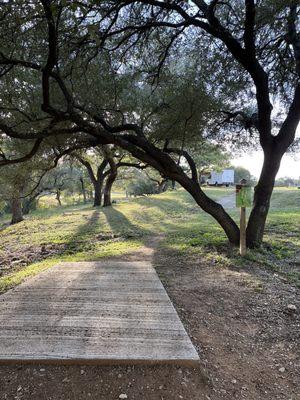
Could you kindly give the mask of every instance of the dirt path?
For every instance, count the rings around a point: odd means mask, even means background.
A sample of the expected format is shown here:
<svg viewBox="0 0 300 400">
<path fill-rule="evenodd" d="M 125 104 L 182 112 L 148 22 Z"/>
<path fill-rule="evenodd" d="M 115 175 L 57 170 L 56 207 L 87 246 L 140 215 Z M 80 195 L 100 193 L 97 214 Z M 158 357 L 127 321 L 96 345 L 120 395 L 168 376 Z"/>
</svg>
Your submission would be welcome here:
<svg viewBox="0 0 300 400">
<path fill-rule="evenodd" d="M 190 336 L 200 355 L 201 362 L 198 369 L 164 366 L 141 367 L 65 366 L 1 366 L 0 371 L 0 399 L 51 400 L 79 400 L 83 399 L 114 400 L 121 398 L 136 400 L 174 400 L 178 399 L 193 400 L 246 399 L 251 400 L 300 399 L 300 361 L 299 354 L 300 310 L 299 290 L 272 273 L 255 266 L 250 270 L 239 268 L 218 268 L 212 259 L 210 264 L 206 264 L 200 259 L 177 255 L 160 247 L 161 236 L 149 240 L 144 248 L 126 257 L 121 260 L 152 260 Z M 296 313 L 288 308 L 290 303 L 296 306 Z"/>
<path fill-rule="evenodd" d="M 225 209 L 230 209 L 235 208 L 235 193 L 232 193 L 232 194 L 225 196 L 219 199 L 217 202 L 222 205 Z"/>
</svg>

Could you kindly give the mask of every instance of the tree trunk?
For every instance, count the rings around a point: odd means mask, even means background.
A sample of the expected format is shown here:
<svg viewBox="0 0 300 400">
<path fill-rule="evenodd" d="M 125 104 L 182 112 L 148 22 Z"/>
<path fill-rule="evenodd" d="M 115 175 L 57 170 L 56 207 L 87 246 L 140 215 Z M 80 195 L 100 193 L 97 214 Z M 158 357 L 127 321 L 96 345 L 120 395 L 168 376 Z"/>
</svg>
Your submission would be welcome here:
<svg viewBox="0 0 300 400">
<path fill-rule="evenodd" d="M 117 166 L 115 162 L 113 152 L 111 148 L 108 147 L 110 146 L 105 146 L 104 149 L 105 158 L 110 167 L 106 181 L 104 189 L 104 201 L 103 205 L 104 207 L 111 206 L 112 202 L 111 201 L 111 192 L 112 186 L 115 181 L 117 177 Z"/>
<path fill-rule="evenodd" d="M 113 184 L 115 181 L 117 177 L 117 168 L 114 168 L 110 173 L 107 178 L 104 190 L 104 198 L 103 207 L 110 206 L 112 205 L 111 196 L 111 191 Z"/>
<path fill-rule="evenodd" d="M 20 222 L 23 221 L 22 204 L 21 198 L 20 197 L 16 197 L 11 200 L 11 209 L 12 215 L 11 224 L 15 224 Z"/>
<path fill-rule="evenodd" d="M 29 197 L 30 198 L 25 198 L 22 205 L 23 214 L 25 215 L 29 214 L 29 213 L 31 209 L 31 207 L 35 200 L 35 198 Z"/>
<path fill-rule="evenodd" d="M 61 199 L 61 191 L 58 189 L 56 192 L 56 199 L 58 202 L 59 206 L 62 206 Z"/>
<path fill-rule="evenodd" d="M 28 215 L 31 210 L 35 210 L 36 209 L 37 199 L 42 192 L 42 190 L 41 190 L 36 193 L 30 196 L 24 198 L 22 203 L 22 207 L 23 215 Z"/>
<path fill-rule="evenodd" d="M 87 202 L 87 198 L 85 186 L 84 181 L 82 177 L 80 177 L 81 188 L 82 190 L 84 204 L 85 203 Z"/>
<path fill-rule="evenodd" d="M 262 243 L 265 226 L 266 221 L 270 205 L 270 202 L 275 182 L 275 178 L 280 166 L 281 159 L 283 154 L 277 151 L 273 147 L 273 149 L 265 151 L 262 171 L 257 185 L 255 188 L 253 206 L 249 219 L 247 227 L 247 247 L 252 248 L 259 247 Z"/>
<path fill-rule="evenodd" d="M 99 180 L 98 178 L 98 180 L 93 182 L 94 188 L 94 207 L 100 207 L 102 202 L 102 194 L 103 180 L 101 179 Z"/>
<path fill-rule="evenodd" d="M 189 178 L 183 173 L 176 177 L 176 181 L 190 193 L 196 202 L 202 209 L 213 217 L 221 226 L 225 232 L 228 239 L 231 244 L 238 246 L 240 238 L 240 233 L 239 228 L 235 222 L 225 210 L 222 206 L 211 199 L 201 190 L 199 183 L 193 181 Z"/>
<path fill-rule="evenodd" d="M 101 206 L 102 200 L 102 192 L 105 175 L 104 171 L 108 163 L 109 162 L 105 159 L 104 159 L 97 169 L 97 176 L 95 177 L 93 182 L 95 193 L 94 203 L 94 207 L 96 207 Z"/>
<path fill-rule="evenodd" d="M 168 181 L 166 179 L 162 180 L 162 181 L 158 183 L 158 187 L 157 192 L 158 194 L 163 193 L 166 189 L 166 188 Z"/>
<path fill-rule="evenodd" d="M 97 170 L 97 174 L 94 173 L 92 166 L 89 161 L 84 159 L 80 155 L 76 154 L 75 156 L 78 160 L 80 162 L 86 167 L 89 177 L 94 189 L 94 207 L 98 207 L 101 206 L 102 200 L 102 192 L 103 182 L 105 177 L 104 175 L 104 171 L 108 163 L 108 162 L 105 158 L 98 167 Z M 82 182 L 81 180 L 82 184 L 83 186 L 83 180 Z"/>
</svg>

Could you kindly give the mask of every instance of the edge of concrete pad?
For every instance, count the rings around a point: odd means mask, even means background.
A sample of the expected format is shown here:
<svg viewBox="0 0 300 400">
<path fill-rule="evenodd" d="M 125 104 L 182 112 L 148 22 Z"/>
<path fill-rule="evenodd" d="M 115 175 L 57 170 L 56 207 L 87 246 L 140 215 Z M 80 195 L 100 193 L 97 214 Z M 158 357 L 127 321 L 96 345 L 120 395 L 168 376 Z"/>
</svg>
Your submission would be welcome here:
<svg viewBox="0 0 300 400">
<path fill-rule="evenodd" d="M 19 358 L 1 359 L 0 357 L 0 366 L 10 365 L 54 365 L 58 366 L 71 365 L 83 365 L 116 366 L 129 366 L 134 365 L 143 366 L 168 365 L 190 367 L 194 368 L 200 365 L 200 358 L 196 359 L 162 359 L 158 360 L 148 359 L 110 359 L 88 358 L 51 358 L 32 358 L 28 359 L 24 358 Z"/>
<path fill-rule="evenodd" d="M 157 275 L 157 277 L 165 291 L 168 299 L 169 299 L 171 306 L 172 307 L 180 322 L 183 328 L 183 330 L 187 336 L 188 340 L 189 340 L 192 347 L 196 355 L 196 357 L 195 358 L 191 358 L 188 360 L 185 361 L 189 361 L 192 363 L 197 362 L 195 363 L 199 363 L 200 361 L 200 357 L 197 350 L 192 341 L 190 336 L 185 327 L 183 322 L 180 317 L 170 297 L 166 287 L 165 287 L 160 278 L 158 274 L 154 265 L 152 265 L 156 275 Z"/>
</svg>

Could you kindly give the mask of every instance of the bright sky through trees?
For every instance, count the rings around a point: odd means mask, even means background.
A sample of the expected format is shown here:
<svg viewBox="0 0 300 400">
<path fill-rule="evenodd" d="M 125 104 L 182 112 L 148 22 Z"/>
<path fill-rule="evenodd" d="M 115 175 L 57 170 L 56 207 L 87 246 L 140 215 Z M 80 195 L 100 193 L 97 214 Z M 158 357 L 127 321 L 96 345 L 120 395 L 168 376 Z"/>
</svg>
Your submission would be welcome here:
<svg viewBox="0 0 300 400">
<path fill-rule="evenodd" d="M 248 169 L 251 173 L 251 174 L 257 178 L 259 175 L 262 167 L 263 161 L 263 153 L 260 149 L 260 151 L 255 151 L 251 153 L 245 153 L 238 157 L 233 158 L 231 161 L 234 166 L 242 166 Z M 280 168 L 277 175 L 277 178 L 285 177 L 298 178 L 300 177 L 300 152 L 296 152 L 292 154 L 285 154 L 282 159 Z M 300 128 L 298 128 L 297 133 L 297 137 L 300 138 Z"/>
<path fill-rule="evenodd" d="M 231 163 L 235 166 L 242 166 L 249 170 L 254 177 L 258 177 L 260 173 L 263 161 L 263 151 L 257 151 L 250 154 L 246 154 L 240 157 L 234 158 Z M 298 178 L 300 175 L 300 154 L 296 155 L 284 155 L 281 164 L 280 168 L 277 175 L 277 178 L 285 177 L 287 176 L 293 178 Z"/>
</svg>

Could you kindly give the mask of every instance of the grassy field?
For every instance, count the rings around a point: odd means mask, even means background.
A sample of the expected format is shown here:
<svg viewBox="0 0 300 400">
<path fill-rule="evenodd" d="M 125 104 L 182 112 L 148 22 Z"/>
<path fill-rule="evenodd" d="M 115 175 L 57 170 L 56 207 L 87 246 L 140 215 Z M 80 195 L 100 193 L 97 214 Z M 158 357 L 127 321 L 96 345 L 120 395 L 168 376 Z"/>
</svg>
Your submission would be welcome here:
<svg viewBox="0 0 300 400">
<path fill-rule="evenodd" d="M 245 260 L 239 257 L 236 249 L 230 248 L 222 230 L 214 220 L 200 209 L 186 192 L 179 190 L 149 197 L 126 200 L 121 198 L 113 207 L 94 209 L 91 204 L 69 205 L 61 207 L 45 208 L 38 210 L 28 216 L 25 221 L 13 226 L 5 226 L 6 219 L 2 217 L 2 229 L 0 233 L 0 293 L 19 283 L 27 277 L 36 274 L 60 261 L 100 260 L 104 257 L 117 256 L 132 252 L 139 248 L 151 237 L 161 235 L 163 239 L 160 245 L 176 254 L 185 254 L 189 257 L 200 256 L 205 260 L 211 261 L 213 265 L 222 268 L 238 262 L 242 265 L 246 263 L 258 263 L 265 267 L 273 269 L 275 273 L 284 274 L 288 280 L 300 286 L 299 262 L 300 234 L 300 189 L 276 189 L 273 196 L 271 209 L 268 221 L 264 246 L 258 251 L 249 251 Z M 233 193 L 232 189 L 212 188 L 205 191 L 216 200 Z M 239 212 L 233 208 L 228 211 L 237 221 Z"/>
</svg>

